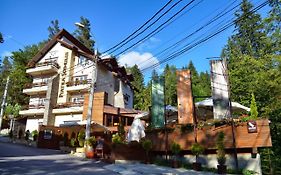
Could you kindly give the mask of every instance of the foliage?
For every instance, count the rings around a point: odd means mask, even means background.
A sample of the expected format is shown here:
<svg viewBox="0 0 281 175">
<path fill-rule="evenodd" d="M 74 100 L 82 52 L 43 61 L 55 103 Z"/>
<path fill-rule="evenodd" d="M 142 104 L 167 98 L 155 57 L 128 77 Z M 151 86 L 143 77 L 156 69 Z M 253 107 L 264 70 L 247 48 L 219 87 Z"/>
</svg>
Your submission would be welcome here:
<svg viewBox="0 0 281 175">
<path fill-rule="evenodd" d="M 226 160 L 225 154 L 224 141 L 224 137 L 225 137 L 223 132 L 219 132 L 216 140 L 217 156 L 218 164 L 220 165 L 224 165 Z"/>
<path fill-rule="evenodd" d="M 90 147 L 94 146 L 96 142 L 96 138 L 93 136 L 89 137 L 89 138 L 85 140 L 85 144 L 86 146 L 90 146 Z"/>
<path fill-rule="evenodd" d="M 3 43 L 4 41 L 4 39 L 2 33 L 0 31 L 0 43 Z"/>
<path fill-rule="evenodd" d="M 71 148 L 72 147 L 76 147 L 77 146 L 77 142 L 75 138 L 71 138 L 70 143 Z"/>
<path fill-rule="evenodd" d="M 84 130 L 80 130 L 78 134 L 78 139 L 77 137 L 79 145 L 81 147 L 85 146 L 84 145 L 85 139 L 85 131 Z"/>
<path fill-rule="evenodd" d="M 112 142 L 115 144 L 119 144 L 123 143 L 123 140 L 121 136 L 117 133 L 115 134 L 113 134 L 112 138 Z"/>
<path fill-rule="evenodd" d="M 18 117 L 19 116 L 19 112 L 21 108 L 21 106 L 17 103 L 14 105 L 8 104 L 5 109 L 5 115 L 9 116 L 7 115 L 13 115 L 14 117 Z"/>
<path fill-rule="evenodd" d="M 37 130 L 33 130 L 31 133 L 32 137 L 33 137 L 33 141 L 36 141 L 38 137 L 38 131 Z"/>
<path fill-rule="evenodd" d="M 152 141 L 148 139 L 146 139 L 142 141 L 141 144 L 144 150 L 148 153 L 152 148 Z"/>
<path fill-rule="evenodd" d="M 192 154 L 198 156 L 203 153 L 205 149 L 204 148 L 203 146 L 198 143 L 194 143 L 193 145 L 192 143 L 191 150 Z"/>
<path fill-rule="evenodd" d="M 174 155 L 178 155 L 180 153 L 181 149 L 181 147 L 178 143 L 174 142 L 173 142 L 171 146 L 171 150 Z"/>
<path fill-rule="evenodd" d="M 231 95 L 232 99 L 246 106 L 250 106 L 250 101 L 252 93 L 256 95 L 255 98 L 257 109 L 259 116 L 269 117 L 272 122 L 270 126 L 273 146 L 271 149 L 261 149 L 262 168 L 263 174 L 280 174 L 280 168 L 279 168 L 281 157 L 281 144 L 279 140 L 281 131 L 280 123 L 280 117 L 274 117 L 276 116 L 280 116 L 281 112 L 279 105 L 281 101 L 279 97 L 281 96 L 281 88 L 280 84 L 281 80 L 281 57 L 280 53 L 281 37 L 281 17 L 281 5 L 280 0 L 269 0 L 270 8 L 271 8 L 266 18 L 262 19 L 258 12 L 250 13 L 253 6 L 248 0 L 243 0 L 240 9 L 236 12 L 235 29 L 234 34 L 229 39 L 227 44 L 222 53 L 222 57 L 228 60 L 231 88 Z"/>
<path fill-rule="evenodd" d="M 259 174 L 254 171 L 250 170 L 243 169 L 245 170 L 242 170 L 242 174 L 245 175 L 252 175 Z"/>
<path fill-rule="evenodd" d="M 251 116 L 249 117 L 253 120 L 256 120 L 258 116 L 258 112 L 256 103 L 254 94 L 252 92 L 252 95 L 250 109 Z"/>
<path fill-rule="evenodd" d="M 51 39 L 60 31 L 59 22 L 57 19 L 51 21 L 51 26 L 48 27 L 49 35 L 49 39 Z"/>
<path fill-rule="evenodd" d="M 88 48 L 93 51 L 95 49 L 93 49 L 95 42 L 95 41 L 91 39 L 92 35 L 91 37 L 91 26 L 90 21 L 86 18 L 82 16 L 80 18 L 80 22 L 78 22 L 84 26 L 77 26 L 77 28 L 74 33 L 75 37 L 84 45 Z"/>
<path fill-rule="evenodd" d="M 164 71 L 162 75 L 163 76 L 165 77 L 165 104 L 168 105 L 176 106 L 177 104 L 177 85 L 176 68 L 175 66 L 169 66 L 168 63 L 165 67 Z"/>
</svg>

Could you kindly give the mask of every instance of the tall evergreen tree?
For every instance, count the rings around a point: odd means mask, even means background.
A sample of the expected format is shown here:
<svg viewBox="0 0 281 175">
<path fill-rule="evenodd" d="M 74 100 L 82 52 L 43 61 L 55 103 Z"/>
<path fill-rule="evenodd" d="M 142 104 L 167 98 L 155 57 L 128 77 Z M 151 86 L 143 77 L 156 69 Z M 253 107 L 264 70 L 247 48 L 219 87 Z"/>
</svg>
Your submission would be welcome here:
<svg viewBox="0 0 281 175">
<path fill-rule="evenodd" d="M 90 21 L 86 18 L 82 16 L 80 18 L 80 22 L 78 23 L 82 24 L 81 26 L 77 26 L 77 28 L 74 33 L 74 34 L 79 41 L 91 50 L 93 51 L 94 50 L 93 46 L 94 48 L 95 41 L 91 39 L 92 35 L 91 37 L 91 26 Z"/>
<path fill-rule="evenodd" d="M 0 31 L 0 43 L 3 43 L 4 41 L 4 39 L 2 33 Z"/>
<path fill-rule="evenodd" d="M 177 85 L 176 72 L 176 67 L 174 66 L 169 66 L 168 63 L 165 67 L 162 77 L 163 75 L 165 78 L 165 104 L 175 106 L 177 105 L 177 88 L 176 90 Z"/>
<path fill-rule="evenodd" d="M 51 26 L 48 27 L 49 35 L 49 39 L 51 39 L 60 31 L 59 22 L 57 19 L 56 20 L 52 20 L 51 22 Z"/>
<path fill-rule="evenodd" d="M 243 0 L 240 10 L 236 14 L 237 19 L 235 21 L 235 33 L 229 40 L 227 45 L 223 51 L 222 56 L 228 60 L 230 77 L 232 99 L 250 107 L 251 95 L 253 92 L 256 96 L 256 101 L 258 112 L 261 116 L 269 117 L 272 123 L 270 126 L 271 130 L 271 136 L 273 145 L 272 149 L 266 149 L 260 150 L 262 162 L 262 166 L 263 174 L 281 174 L 281 168 L 277 169 L 281 163 L 281 140 L 280 142 L 281 124 L 280 118 L 281 110 L 280 106 L 281 88 L 281 78 L 280 39 L 280 0 L 270 0 L 272 9 L 266 19 L 263 21 L 258 13 L 250 13 L 252 6 L 248 1 Z"/>
<path fill-rule="evenodd" d="M 144 89 L 145 91 L 144 83 L 144 79 L 142 74 L 140 70 L 137 65 L 132 66 L 134 67 L 128 68 L 127 68 L 133 76 L 135 81 L 131 82 L 134 88 L 134 99 L 133 101 L 135 110 L 136 109 L 143 110 L 145 109 L 144 104 L 145 99 L 144 98 Z"/>
</svg>

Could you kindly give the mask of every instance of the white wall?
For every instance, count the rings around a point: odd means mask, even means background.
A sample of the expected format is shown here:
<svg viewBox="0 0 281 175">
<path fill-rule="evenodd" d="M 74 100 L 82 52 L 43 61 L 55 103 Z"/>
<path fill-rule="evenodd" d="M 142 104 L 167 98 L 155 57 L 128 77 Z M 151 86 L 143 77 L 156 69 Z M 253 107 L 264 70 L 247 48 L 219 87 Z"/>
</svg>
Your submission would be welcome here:
<svg viewBox="0 0 281 175">
<path fill-rule="evenodd" d="M 238 157 L 238 162 L 239 168 L 243 169 L 252 170 L 260 174 L 261 174 L 261 170 L 260 155 L 258 154 L 257 153 L 256 158 L 251 158 L 251 153 L 240 153 L 236 156 Z M 200 164 L 201 162 L 203 167 L 204 166 L 211 168 L 217 168 L 217 158 L 216 154 L 210 154 L 208 155 L 200 155 L 199 160 Z M 226 163 L 228 168 L 235 169 L 235 162 L 233 156 L 234 155 L 226 155 Z M 191 163 L 195 162 L 195 156 L 191 155 L 185 155 L 183 159 L 189 163 Z"/>
<path fill-rule="evenodd" d="M 130 87 L 131 86 L 129 86 L 122 81 L 120 79 L 119 84 L 119 91 L 115 94 L 114 105 L 115 107 L 126 108 L 131 108 L 129 109 L 133 108 L 133 92 Z M 128 100 L 125 100 L 125 96 L 129 97 L 128 98 Z"/>
<path fill-rule="evenodd" d="M 31 132 L 35 130 L 37 130 L 38 132 L 39 122 L 43 122 L 43 118 L 37 119 L 28 118 L 26 124 L 26 130 L 29 130 Z"/>
<path fill-rule="evenodd" d="M 55 126 L 59 126 L 60 124 L 64 124 L 65 121 L 77 121 L 81 122 L 82 120 L 82 114 L 71 114 L 67 115 L 59 115 L 55 116 Z"/>
<path fill-rule="evenodd" d="M 112 73 L 103 67 L 102 66 L 98 66 L 97 79 L 96 83 L 97 85 L 96 92 L 106 92 L 108 95 L 108 104 L 114 105 L 114 77 Z"/>
</svg>

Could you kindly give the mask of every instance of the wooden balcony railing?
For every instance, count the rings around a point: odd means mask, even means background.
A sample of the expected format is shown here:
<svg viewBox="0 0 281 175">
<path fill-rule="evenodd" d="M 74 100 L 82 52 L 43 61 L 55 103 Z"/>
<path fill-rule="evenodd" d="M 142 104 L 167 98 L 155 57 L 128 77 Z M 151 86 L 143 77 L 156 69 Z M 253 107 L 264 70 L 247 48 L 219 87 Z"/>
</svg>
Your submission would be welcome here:
<svg viewBox="0 0 281 175">
<path fill-rule="evenodd" d="M 36 66 L 37 67 L 49 66 L 50 65 L 58 69 L 59 69 L 59 66 L 57 62 L 53 61 L 45 61 L 47 62 L 37 63 Z"/>
<path fill-rule="evenodd" d="M 47 86 L 47 83 L 45 82 L 41 82 L 39 83 L 29 83 L 25 84 L 24 88 L 27 89 L 33 88 L 34 87 L 38 87 Z"/>
<path fill-rule="evenodd" d="M 84 80 L 72 81 L 66 83 L 67 87 L 74 86 L 83 85 L 90 84 L 91 83 L 91 79 L 86 79 L 88 80 Z"/>
<path fill-rule="evenodd" d="M 64 103 L 60 103 L 54 106 L 54 109 L 68 108 L 71 107 L 79 107 L 83 106 L 83 103 L 85 102 L 68 102 Z"/>
</svg>

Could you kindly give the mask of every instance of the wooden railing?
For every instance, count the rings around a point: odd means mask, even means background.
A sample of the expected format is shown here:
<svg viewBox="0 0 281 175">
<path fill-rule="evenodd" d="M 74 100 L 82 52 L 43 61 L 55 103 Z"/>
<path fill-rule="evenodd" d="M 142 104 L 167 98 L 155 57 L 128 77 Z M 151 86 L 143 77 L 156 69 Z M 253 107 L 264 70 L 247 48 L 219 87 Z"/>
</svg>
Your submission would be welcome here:
<svg viewBox="0 0 281 175">
<path fill-rule="evenodd" d="M 41 103 L 42 104 L 34 104 L 26 105 L 22 107 L 23 110 L 34 109 L 40 109 L 45 108 L 45 105 Z"/>
<path fill-rule="evenodd" d="M 38 83 L 29 83 L 25 84 L 24 88 L 29 89 L 29 88 L 38 87 L 47 86 L 47 83 L 45 82 L 42 82 Z"/>
<path fill-rule="evenodd" d="M 57 62 L 53 61 L 45 61 L 47 62 L 37 63 L 36 66 L 37 67 L 49 66 L 50 65 L 58 69 L 59 69 L 59 66 Z"/>
<path fill-rule="evenodd" d="M 54 109 L 68 108 L 71 107 L 78 107 L 83 106 L 83 102 L 67 102 L 65 103 L 60 103 L 54 106 Z"/>
<path fill-rule="evenodd" d="M 66 84 L 68 87 L 71 86 L 75 86 L 89 84 L 91 83 L 91 79 L 86 79 L 88 80 L 84 80 L 72 81 L 66 83 Z"/>
</svg>

